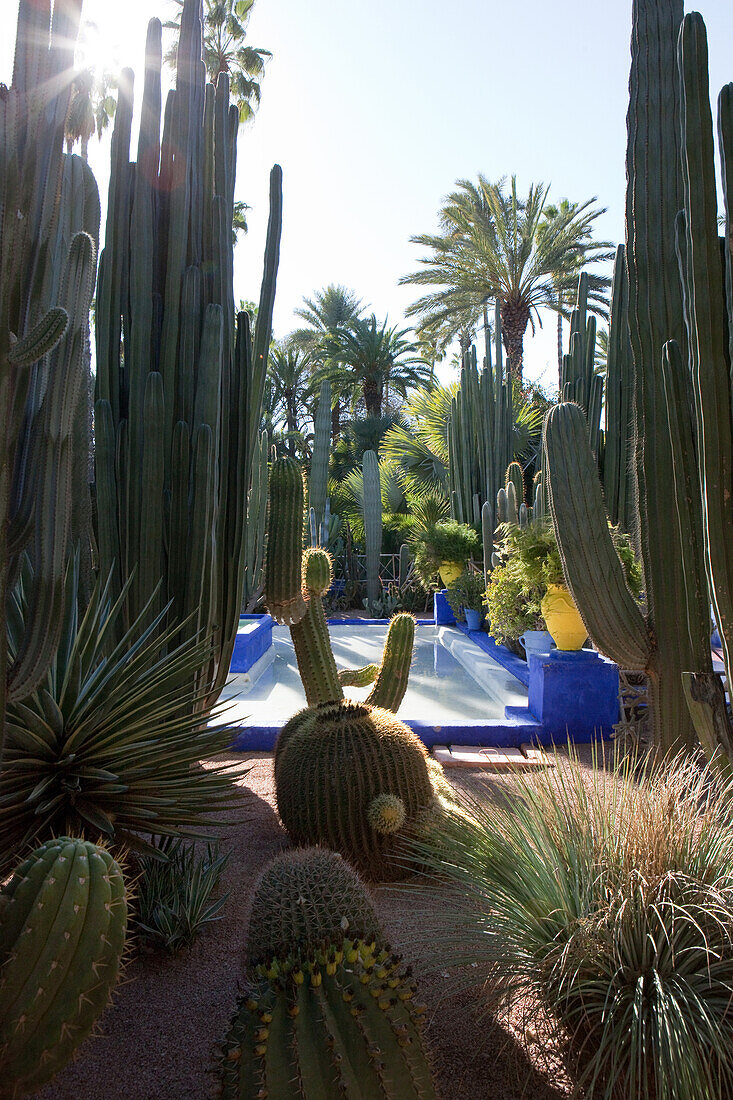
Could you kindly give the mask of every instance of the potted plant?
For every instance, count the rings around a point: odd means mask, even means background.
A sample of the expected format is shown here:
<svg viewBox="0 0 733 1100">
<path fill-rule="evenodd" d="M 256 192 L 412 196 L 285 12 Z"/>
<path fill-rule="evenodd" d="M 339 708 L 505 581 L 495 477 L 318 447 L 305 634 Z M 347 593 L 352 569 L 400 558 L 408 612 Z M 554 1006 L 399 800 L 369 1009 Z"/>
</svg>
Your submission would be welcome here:
<svg viewBox="0 0 733 1100">
<path fill-rule="evenodd" d="M 469 631 L 475 631 L 480 629 L 483 616 L 486 587 L 483 573 L 478 571 L 471 572 L 465 571 L 447 586 L 447 600 L 457 620 L 465 619 Z"/>
<path fill-rule="evenodd" d="M 560 650 L 580 649 L 588 634 L 565 583 L 554 531 L 550 524 L 533 523 L 523 527 L 508 523 L 499 528 L 498 552 L 501 563 L 493 570 L 487 590 L 487 603 L 493 636 L 516 652 L 523 637 L 527 652 L 543 641 L 532 636 L 533 632 L 547 630 Z M 641 574 L 627 536 L 614 530 L 614 542 L 625 569 L 630 591 L 638 597 L 641 585 Z M 548 652 L 546 641 L 540 651 Z"/>
<path fill-rule="evenodd" d="M 450 520 L 430 525 L 413 538 L 411 545 L 416 571 L 426 585 L 432 583 L 436 573 L 440 574 L 441 581 L 446 587 L 463 573 L 472 557 L 479 555 L 481 546 L 479 536 L 472 527 Z"/>
</svg>

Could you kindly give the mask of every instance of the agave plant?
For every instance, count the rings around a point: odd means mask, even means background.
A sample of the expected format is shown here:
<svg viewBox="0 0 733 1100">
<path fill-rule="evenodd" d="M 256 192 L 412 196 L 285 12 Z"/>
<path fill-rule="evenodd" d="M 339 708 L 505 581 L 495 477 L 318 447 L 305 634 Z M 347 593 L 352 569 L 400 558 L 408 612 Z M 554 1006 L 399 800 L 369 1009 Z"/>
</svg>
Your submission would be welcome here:
<svg viewBox="0 0 733 1100">
<path fill-rule="evenodd" d="M 117 635 L 126 593 L 111 603 L 108 584 L 97 584 L 84 617 L 79 621 L 77 607 L 78 567 L 72 561 L 67 574 L 63 631 L 55 660 L 34 695 L 8 707 L 5 757 L 0 775 L 0 874 L 25 847 L 59 834 L 78 835 L 120 843 L 148 852 L 155 851 L 139 834 L 195 836 L 218 813 L 230 805 L 235 789 L 232 781 L 243 774 L 242 768 L 211 761 L 231 744 L 231 731 L 223 724 L 209 725 L 201 704 L 209 687 L 198 675 L 209 653 L 207 639 L 180 641 L 180 624 L 158 633 L 166 611 L 154 616 L 146 611 Z M 11 652 L 22 631 L 30 569 L 28 563 L 10 602 L 8 632 Z"/>
</svg>

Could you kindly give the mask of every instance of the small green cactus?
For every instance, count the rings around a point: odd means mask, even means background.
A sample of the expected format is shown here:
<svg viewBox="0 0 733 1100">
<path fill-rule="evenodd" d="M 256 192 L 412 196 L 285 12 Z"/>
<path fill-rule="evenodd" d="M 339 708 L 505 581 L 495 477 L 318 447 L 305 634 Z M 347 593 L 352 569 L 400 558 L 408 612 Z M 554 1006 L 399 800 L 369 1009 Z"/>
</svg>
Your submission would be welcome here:
<svg viewBox="0 0 733 1100">
<path fill-rule="evenodd" d="M 125 887 L 120 868 L 106 849 L 77 838 L 60 837 L 41 846 L 17 869 L 0 895 L 0 1095 L 15 1098 L 38 1089 L 68 1063 L 80 1043 L 89 1035 L 106 1004 L 119 973 L 126 932 L 127 910 Z"/>
<path fill-rule="evenodd" d="M 258 944 L 247 970 L 248 987 L 238 1005 L 222 1050 L 220 1069 L 224 1100 L 249 1100 L 253 1097 L 336 1100 L 341 1097 L 378 1096 L 388 1100 L 432 1100 L 436 1095 L 419 1028 L 424 1009 L 415 1003 L 416 986 L 407 970 L 385 942 L 376 922 L 368 934 L 359 934 L 359 926 L 373 917 L 370 901 L 358 879 L 339 857 L 331 855 L 328 867 L 319 849 L 283 854 L 265 870 L 255 895 L 248 938 Z M 330 889 L 324 893 L 322 875 L 329 881 Z M 344 923 L 334 923 L 340 912 Z"/>
</svg>

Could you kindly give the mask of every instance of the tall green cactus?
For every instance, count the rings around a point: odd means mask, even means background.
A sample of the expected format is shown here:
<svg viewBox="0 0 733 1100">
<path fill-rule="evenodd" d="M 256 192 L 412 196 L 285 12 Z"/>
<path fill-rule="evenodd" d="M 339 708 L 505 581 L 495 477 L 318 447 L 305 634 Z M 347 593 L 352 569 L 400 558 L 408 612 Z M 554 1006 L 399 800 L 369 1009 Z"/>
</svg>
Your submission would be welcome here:
<svg viewBox="0 0 733 1100">
<path fill-rule="evenodd" d="M 561 405 L 550 412 L 545 427 L 551 506 L 566 577 L 593 641 L 624 668 L 644 670 L 648 676 L 654 739 L 661 750 L 693 743 L 695 735 L 685 699 L 681 674 L 691 672 L 710 677 L 709 614 L 703 559 L 693 548 L 702 545 L 703 533 L 699 493 L 675 493 L 675 461 L 691 461 L 690 453 L 674 454 L 663 372 L 663 348 L 671 339 L 681 352 L 667 358 L 667 392 L 673 383 L 680 399 L 674 410 L 677 436 L 689 450 L 694 439 L 684 363 L 687 350 L 682 291 L 675 248 L 675 217 L 685 200 L 681 167 L 680 88 L 676 67 L 676 48 L 683 12 L 681 0 L 634 0 L 627 159 L 627 263 L 629 279 L 629 330 L 634 363 L 638 493 L 638 523 L 646 590 L 645 616 L 630 596 L 608 532 L 607 516 L 590 449 L 580 436 L 577 406 Z"/>
<path fill-rule="evenodd" d="M 730 374 L 733 340 L 733 84 L 724 86 L 718 99 L 718 126 L 727 233 L 722 243 L 718 237 L 716 181 L 713 130 L 709 93 L 707 35 L 701 15 L 692 12 L 683 19 L 678 44 L 678 60 L 681 96 L 682 175 L 684 188 L 684 213 L 678 217 L 678 251 L 689 341 L 689 377 L 685 371 L 679 347 L 671 342 L 665 348 L 665 381 L 668 411 L 676 445 L 674 469 L 677 506 L 680 522 L 680 540 L 686 548 L 686 568 L 693 555 L 707 566 L 707 579 L 723 646 L 728 685 L 733 675 L 733 517 L 730 510 L 733 481 L 733 404 L 731 400 Z M 708 755 L 721 757 L 729 769 L 733 764 L 733 733 L 721 684 L 706 665 L 692 664 L 683 671 L 686 696 L 695 728 Z M 704 528 L 684 529 L 685 510 L 700 491 L 704 518 Z M 679 411 L 694 408 L 695 427 Z M 700 601 L 706 601 L 708 588 L 700 577 Z M 700 464 L 695 469 L 695 437 Z"/>
<path fill-rule="evenodd" d="M 421 1036 L 422 1009 L 415 1002 L 416 987 L 409 973 L 385 941 L 364 888 L 352 870 L 341 859 L 316 848 L 279 856 L 266 868 L 256 888 L 248 936 L 247 985 L 223 1045 L 220 1068 L 224 1097 L 233 1100 L 262 1096 L 336 1100 L 340 1097 L 381 1097 L 385 1100 L 432 1100 L 436 1095 Z"/>
<path fill-rule="evenodd" d="M 312 545 L 320 545 L 320 534 L 326 515 L 331 432 L 331 383 L 325 379 L 320 386 L 318 403 L 314 420 L 314 438 L 308 489 L 308 503 L 313 512 L 313 523 L 315 527 L 315 542 L 312 535 Z"/>
<path fill-rule="evenodd" d="M 583 408 L 587 418 L 590 444 L 594 454 L 598 457 L 600 445 L 600 423 L 603 394 L 603 379 L 594 370 L 596 339 L 596 317 L 587 311 L 588 275 L 583 271 L 579 277 L 576 304 L 571 314 L 569 352 L 563 356 L 560 383 L 560 393 L 562 401 L 571 401 Z"/>
<path fill-rule="evenodd" d="M 624 245 L 618 245 L 613 272 L 606 372 L 605 419 L 603 463 L 603 486 L 609 517 L 612 523 L 633 536 L 636 522 L 636 477 L 634 457 L 635 445 L 634 400 L 634 372 L 628 325 L 628 274 L 626 268 Z"/>
<path fill-rule="evenodd" d="M 278 808 L 285 827 L 297 843 L 321 843 L 345 854 L 353 863 L 375 879 L 398 876 L 405 869 L 395 861 L 403 827 L 412 828 L 432 806 L 433 790 L 424 747 L 416 736 L 394 716 L 406 691 L 414 637 L 414 620 L 407 614 L 396 615 L 390 623 L 381 664 L 339 673 L 332 653 L 321 597 L 332 581 L 330 558 L 324 550 L 311 548 L 300 556 L 304 492 L 302 474 L 296 462 L 285 456 L 272 465 L 266 579 L 268 609 L 275 619 L 289 624 L 308 707 L 294 716 L 281 731 L 276 747 L 276 785 Z M 365 685 L 373 681 L 373 688 L 364 704 L 345 702 L 342 684 Z"/>
<path fill-rule="evenodd" d="M 0 894 L 0 1093 L 11 1098 L 35 1092 L 69 1062 L 79 1044 L 86 1039 L 107 1003 L 119 974 L 127 926 L 127 896 L 120 868 L 105 849 L 80 839 L 60 837 L 43 845 L 19 866 Z"/>
<path fill-rule="evenodd" d="M 492 362 L 491 343 L 487 337 L 482 371 L 478 372 L 475 349 L 471 348 L 464 356 L 459 390 L 452 402 L 448 433 L 451 517 L 462 523 L 479 524 L 483 501 L 493 502 L 504 481 L 505 472 L 513 456 L 513 412 L 511 384 L 505 372 L 501 336 L 501 322 L 497 306 L 495 325 L 495 362 Z"/>
<path fill-rule="evenodd" d="M 62 202 L 65 165 L 63 139 L 81 0 L 72 0 L 54 9 L 52 26 L 49 6 L 20 0 L 12 87 L 0 91 L 0 399 L 6 420 L 0 447 L 0 671 L 0 755 L 2 751 L 6 699 L 18 699 L 32 692 L 45 674 L 60 638 L 65 562 L 77 495 L 74 424 L 84 383 L 83 345 L 86 337 L 95 266 L 95 247 L 89 236 L 72 237 L 73 214 Z M 17 579 L 22 553 L 32 543 L 36 577 L 26 635 L 10 669 L 8 663 L 5 611 L 8 593 Z"/>
<path fill-rule="evenodd" d="M 363 515 L 365 534 L 365 556 L 367 597 L 370 610 L 381 595 L 380 572 L 380 562 L 382 543 L 382 504 L 380 471 L 376 453 L 370 449 L 364 452 L 362 462 L 363 484 Z"/>
<path fill-rule="evenodd" d="M 242 609 L 246 612 L 255 611 L 261 600 L 264 592 L 264 564 L 269 472 L 269 440 L 267 431 L 261 431 L 256 445 L 252 467 L 250 488 L 247 501 L 245 543 L 245 562 L 242 599 Z"/>
<path fill-rule="evenodd" d="M 212 686 L 207 701 L 214 701 L 228 674 L 242 598 L 246 553 L 246 501 L 259 434 L 260 411 L 271 328 L 281 222 L 281 171 L 276 165 L 271 174 L 270 215 L 255 336 L 251 338 L 247 313 L 235 315 L 232 281 L 232 222 L 238 113 L 230 103 L 228 77 L 220 73 L 216 87 L 205 84 L 199 0 L 184 0 L 177 54 L 177 82 L 166 103 L 161 139 L 161 23 L 154 18 L 149 23 L 137 162 L 131 163 L 132 73 L 123 73 L 114 128 L 105 245 L 100 262 L 97 314 L 96 472 L 100 563 L 103 576 L 114 566 L 113 595 L 131 578 L 126 601 L 129 621 L 148 605 L 151 616 L 167 601 L 187 632 L 212 638 L 211 657 L 201 679 Z"/>
</svg>

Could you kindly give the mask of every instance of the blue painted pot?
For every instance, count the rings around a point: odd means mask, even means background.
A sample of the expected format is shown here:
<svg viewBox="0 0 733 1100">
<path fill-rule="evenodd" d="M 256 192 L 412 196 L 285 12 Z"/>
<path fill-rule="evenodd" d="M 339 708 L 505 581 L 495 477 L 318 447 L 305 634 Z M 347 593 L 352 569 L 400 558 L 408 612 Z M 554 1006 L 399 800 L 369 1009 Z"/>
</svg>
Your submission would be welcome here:
<svg viewBox="0 0 733 1100">
<path fill-rule="evenodd" d="M 548 631 L 530 631 L 525 632 L 518 640 L 524 648 L 529 662 L 529 653 L 534 652 L 538 654 L 548 654 L 554 645 L 551 635 Z"/>
<path fill-rule="evenodd" d="M 469 631 L 477 631 L 481 629 L 482 613 L 470 608 L 464 608 L 464 612 L 466 619 L 467 627 Z"/>
</svg>

